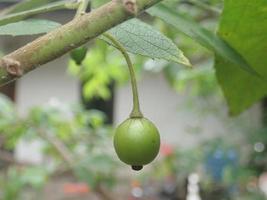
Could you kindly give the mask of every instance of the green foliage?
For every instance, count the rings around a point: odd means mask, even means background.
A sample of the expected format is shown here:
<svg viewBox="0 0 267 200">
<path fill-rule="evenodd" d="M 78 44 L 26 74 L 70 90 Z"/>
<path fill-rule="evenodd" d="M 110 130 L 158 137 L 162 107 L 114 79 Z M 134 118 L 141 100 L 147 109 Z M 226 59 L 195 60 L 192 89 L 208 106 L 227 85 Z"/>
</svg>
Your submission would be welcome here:
<svg viewBox="0 0 267 200">
<path fill-rule="evenodd" d="M 8 98 L 3 95 L 0 95 L 0 104 L 1 108 L 0 115 L 1 120 L 0 121 L 0 132 L 6 136 L 4 137 L 8 139 L 7 140 L 5 143 L 5 147 L 8 149 L 13 149 L 16 144 L 22 133 L 25 129 L 24 130 L 24 125 L 20 123 L 19 122 L 20 119 L 16 112 L 14 105 Z"/>
<path fill-rule="evenodd" d="M 84 181 L 92 188 L 94 189 L 98 187 L 99 185 L 103 185 L 107 187 L 112 187 L 115 185 L 117 177 L 116 170 L 118 166 L 114 159 L 107 155 L 99 154 L 95 153 L 78 163 L 74 170 L 74 172 L 79 179 L 79 180 Z"/>
<path fill-rule="evenodd" d="M 267 15 L 263 8 L 267 6 L 267 2 L 263 0 L 252 2 L 248 0 L 240 0 L 234 1 L 230 0 L 226 0 L 223 14 L 221 20 L 218 34 L 241 54 L 247 61 L 261 76 L 261 77 L 254 76 L 235 67 L 235 64 L 230 63 L 218 56 L 216 58 L 216 66 L 218 80 L 223 90 L 229 106 L 231 114 L 236 115 L 246 109 L 254 103 L 267 95 L 267 84 L 266 79 L 267 75 L 266 64 L 267 60 L 265 55 L 266 49 L 267 36 L 266 35 L 267 27 L 264 22 Z"/>
<path fill-rule="evenodd" d="M 8 147 L 13 151 L 18 140 L 25 140 L 29 142 L 33 140 L 37 140 L 41 142 L 42 146 L 42 153 L 49 158 L 49 165 L 43 165 L 19 167 L 14 166 L 8 170 L 7 177 L 0 180 L 0 198 L 6 200 L 12 200 L 21 199 L 21 195 L 25 193 L 25 189 L 29 187 L 36 191 L 42 188 L 47 181 L 49 176 L 65 167 L 64 170 L 71 170 L 77 179 L 85 182 L 89 184 L 92 189 L 99 186 L 112 187 L 117 183 L 116 172 L 119 168 L 117 162 L 114 158 L 115 152 L 111 151 L 111 127 L 104 124 L 105 120 L 105 115 L 97 110 L 85 110 L 79 105 L 67 105 L 55 100 L 46 105 L 32 108 L 25 117 L 19 117 L 15 111 L 14 106 L 7 98 L 3 97 L 0 100 L 2 108 L 0 113 L 1 117 L 0 124 L 0 134 L 4 137 L 7 144 L 15 144 Z M 72 159 L 73 165 L 69 166 L 65 165 L 66 161 L 64 152 Z"/>
<path fill-rule="evenodd" d="M 174 62 L 188 66 L 191 66 L 188 60 L 172 41 L 161 33 L 156 30 L 152 27 L 144 23 L 137 19 L 132 19 L 122 24 L 117 26 L 109 31 L 126 49 L 128 51 L 132 53 L 137 54 L 148 57 L 162 59 Z"/>
<path fill-rule="evenodd" d="M 228 61 L 233 62 L 247 71 L 255 74 L 254 70 L 252 69 L 240 55 L 225 42 L 221 38 L 217 37 L 214 33 L 204 28 L 193 21 L 180 14 L 175 10 L 161 4 L 160 5 L 150 8 L 148 12 L 154 16 L 159 17 L 177 29 L 190 37 L 212 51 L 218 54 Z"/>
<path fill-rule="evenodd" d="M 9 24 L 1 26 L 0 29 L 0 35 L 9 35 L 16 36 L 27 35 L 31 35 L 45 33 L 49 32 L 60 26 L 60 24 L 59 23 L 47 20 L 35 19 L 30 19 L 32 20 L 27 20 Z"/>
<path fill-rule="evenodd" d="M 16 13 L 25 11 L 39 7 L 47 4 L 53 2 L 58 1 L 56 0 L 27 0 L 25 1 L 20 2 L 22 3 L 18 3 L 4 11 L 6 13 Z M 9 0 L 8 0 L 9 2 L 11 1 Z"/>
<path fill-rule="evenodd" d="M 3 200 L 18 200 L 22 199 L 22 195 L 25 188 L 30 187 L 36 190 L 38 190 L 44 186 L 44 185 L 47 181 L 49 175 L 49 171 L 42 167 L 15 167 L 15 166 L 8 169 L 6 177 L 1 177 L 0 182 L 1 189 L 0 198 Z"/>
<path fill-rule="evenodd" d="M 114 81 L 119 84 L 125 82 L 127 79 L 128 72 L 127 65 L 124 63 L 121 55 L 113 49 L 108 48 L 103 42 L 99 41 L 97 47 L 91 48 L 88 52 L 84 60 L 81 64 L 81 66 L 77 65 L 74 61 L 70 61 L 69 68 L 69 72 L 74 75 L 78 76 L 84 83 L 83 90 L 83 94 L 86 99 L 98 98 L 109 99 L 110 95 L 109 85 Z"/>
<path fill-rule="evenodd" d="M 223 7 L 223 2 L 220 0 L 198 1 L 194 0 L 187 1 L 172 0 L 165 0 L 164 2 L 148 10 L 148 13 L 161 19 L 165 22 L 161 27 L 164 35 L 151 26 L 136 19 L 128 21 L 111 29 L 109 32 L 122 43 L 129 52 L 136 54 L 153 58 L 162 59 L 184 65 L 190 65 L 189 61 L 177 47 L 169 38 L 176 42 L 177 40 L 181 47 L 189 46 L 193 43 L 188 41 L 186 37 L 180 35 L 181 32 L 208 49 L 217 56 L 215 66 L 217 73 L 217 77 L 222 88 L 232 114 L 238 114 L 266 95 L 266 82 L 265 77 L 267 73 L 264 66 L 265 62 L 264 54 L 265 50 L 265 29 L 264 22 L 265 12 L 261 8 L 265 6 L 264 0 L 252 4 L 249 0 L 235 2 L 228 0 L 224 1 L 224 10 L 220 23 L 220 27 L 217 35 L 215 34 L 219 16 Z M 107 67 L 94 67 L 91 73 L 87 72 L 93 67 L 83 66 L 80 57 L 76 62 L 76 66 L 71 64 L 70 71 L 82 78 L 84 85 L 83 93 L 86 98 L 91 99 L 97 97 L 108 99 L 110 96 L 107 86 L 116 81 L 122 82 L 125 80 L 124 69 L 121 76 L 118 69 L 122 69 L 119 65 L 119 58 L 108 58 L 110 53 L 106 51 L 102 58 L 102 63 L 99 54 L 98 61 L 94 57 L 92 62 L 85 61 L 90 65 L 99 66 L 109 66 Z M 0 35 L 12 35 L 14 36 L 47 33 L 60 25 L 52 21 L 34 19 L 5 25 L 0 27 Z M 61 3 L 66 6 L 61 7 L 68 9 L 68 2 L 51 0 L 31 0 L 18 3 L 6 9 L 2 13 L 2 20 L 12 19 L 12 14 L 22 13 L 26 14 L 34 9 L 44 8 Z M 162 67 L 168 78 L 172 86 L 181 88 L 182 82 L 187 82 L 177 80 L 186 73 L 176 65 L 170 64 Z M 210 75 L 206 76 L 202 73 L 200 82 L 196 81 L 196 84 L 205 85 L 210 89 L 213 82 Z M 96 8 L 108 2 L 107 0 L 92 1 L 92 8 Z M 169 29 L 168 25 L 179 31 L 169 34 L 164 31 Z M 194 59 L 186 52 L 194 50 L 183 49 L 195 65 Z M 253 94 L 244 96 L 244 89 L 248 90 Z M 102 53 L 88 53 L 88 58 L 96 56 L 93 55 Z M 198 72 L 192 72 L 192 76 L 186 72 L 188 76 L 194 77 Z M 205 59 L 210 60 L 211 56 L 205 53 Z M 85 71 L 87 75 L 80 75 Z M 193 78 L 189 78 L 189 84 Z M 256 14 L 258 19 L 253 18 Z M 183 75 L 176 75 L 181 72 Z M 203 67 L 207 70 L 207 65 Z M 199 58 L 203 59 L 202 54 Z M 142 65 L 144 61 L 138 64 Z M 240 20 L 240 23 L 235 23 Z"/>
<path fill-rule="evenodd" d="M 214 74 L 216 74 L 215 73 L 210 63 L 204 63 L 199 66 L 198 66 L 191 70 L 188 70 L 181 67 L 169 64 L 170 65 L 165 66 L 164 70 L 164 74 L 171 86 L 177 91 L 186 93 L 188 95 L 201 97 L 199 96 L 209 96 L 213 94 L 217 95 L 218 88 Z"/>
<path fill-rule="evenodd" d="M 79 180 L 84 181 L 89 184 L 92 189 L 100 185 L 106 185 L 107 183 L 111 183 L 115 184 L 115 175 L 114 170 L 117 169 L 117 164 L 112 157 L 110 150 L 107 146 L 111 146 L 110 144 L 111 137 L 109 128 L 104 125 L 104 114 L 94 110 L 86 112 L 81 108 L 75 107 L 73 111 L 63 107 L 59 110 L 57 105 L 56 107 L 49 107 L 43 110 L 39 110 L 37 113 L 39 119 L 43 119 L 38 123 L 34 123 L 37 130 L 41 128 L 45 128 L 47 134 L 54 134 L 54 137 L 61 141 L 68 148 L 75 158 L 75 165 L 73 166 L 73 170 L 76 176 Z M 54 158 L 58 161 L 63 160 L 52 144 L 47 140 L 45 143 L 44 151 Z M 31 119 L 36 119 L 36 113 L 35 116 Z M 33 117 L 33 114 L 29 115 Z M 103 148 L 104 145 L 107 148 Z"/>
<path fill-rule="evenodd" d="M 266 42 L 265 9 L 267 5 L 264 0 L 255 1 L 245 0 L 224 0 L 224 9 L 220 23 L 218 35 L 215 32 L 223 2 L 219 0 L 196 1 L 166 0 L 164 3 L 149 9 L 148 13 L 160 19 L 151 18 L 146 15 L 140 17 L 150 22 L 156 29 L 138 19 L 130 20 L 108 31 L 131 52 L 137 71 L 147 70 L 164 74 L 171 86 L 180 92 L 190 90 L 193 95 L 207 96 L 211 94 L 218 94 L 211 54 L 198 46 L 195 41 L 206 48 L 216 56 L 215 68 L 217 77 L 227 99 L 232 114 L 238 114 L 266 95 L 267 88 L 265 78 L 267 74 L 265 63 Z M 64 105 L 58 102 L 50 102 L 50 105 L 35 107 L 25 116 L 18 115 L 13 105 L 8 99 L 0 97 L 0 134 L 6 138 L 5 148 L 13 150 L 19 140 L 41 140 L 43 147 L 43 154 L 53 161 L 52 172 L 41 166 L 20 168 L 16 167 L 9 168 L 6 179 L 1 179 L 1 199 L 8 200 L 21 199 L 21 194 L 25 188 L 33 188 L 37 190 L 42 187 L 50 175 L 63 165 L 74 173 L 76 179 L 84 181 L 94 189 L 101 185 L 108 186 L 114 186 L 118 181 L 117 173 L 120 169 L 109 148 L 111 139 L 111 127 L 104 124 L 105 116 L 101 112 L 94 110 L 86 111 L 80 106 L 72 106 Z M 108 99 L 110 95 L 109 86 L 114 83 L 119 84 L 127 81 L 128 69 L 120 54 L 112 48 L 100 41 L 90 46 L 88 53 L 83 52 L 69 61 L 69 72 L 82 80 L 83 84 L 83 94 L 87 99 L 100 98 Z M 248 191 L 247 185 L 252 177 L 260 175 L 266 164 L 266 150 L 259 152 L 253 151 L 253 145 L 258 142 L 265 144 L 266 131 L 260 134 L 253 132 L 253 139 L 243 133 L 242 138 L 249 144 L 250 148 L 246 155 L 246 160 L 238 163 L 238 171 L 228 166 L 224 171 L 222 185 L 226 187 L 236 184 L 241 188 L 244 195 L 235 199 L 263 199 L 258 190 Z M 213 143 L 206 143 L 193 149 L 184 151 L 178 150 L 173 154 L 162 159 L 151 172 L 161 178 L 173 174 L 183 178 L 203 164 L 204 154 L 210 146 L 210 152 L 219 146 L 226 150 L 234 147 L 229 143 L 223 145 L 214 140 Z M 26 21 L 22 21 L 0 27 L 0 35 L 23 35 L 45 33 L 59 26 L 56 22 L 32 19 Z M 55 0 L 29 0 L 15 5 L 3 13 L 15 13 L 47 5 Z M 66 166 L 66 159 L 52 141 L 57 141 L 75 160 L 74 166 Z M 205 180 L 204 187 L 207 191 L 214 190 L 214 184 L 211 180 L 209 174 L 204 174 Z M 181 65 L 189 65 L 189 61 L 177 47 L 177 43 L 194 64 L 194 68 L 190 70 L 186 69 Z M 93 9 L 109 1 L 108 0 L 95 1 L 91 2 Z M 147 61 L 136 54 L 157 59 L 153 61 Z M 255 73 L 259 73 L 261 77 L 255 76 Z M 212 107 L 209 101 L 207 107 Z M 203 117 L 203 112 L 198 113 Z"/>
<path fill-rule="evenodd" d="M 102 6 L 104 4 L 109 2 L 109 0 L 93 0 L 91 3 L 93 8 L 96 8 Z"/>
</svg>

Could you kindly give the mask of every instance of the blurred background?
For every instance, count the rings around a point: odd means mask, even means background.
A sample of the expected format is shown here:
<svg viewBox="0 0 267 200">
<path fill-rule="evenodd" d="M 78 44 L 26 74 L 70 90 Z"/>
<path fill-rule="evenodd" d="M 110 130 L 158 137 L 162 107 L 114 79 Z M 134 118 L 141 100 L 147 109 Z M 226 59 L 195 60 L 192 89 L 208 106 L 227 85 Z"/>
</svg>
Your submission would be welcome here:
<svg viewBox="0 0 267 200">
<path fill-rule="evenodd" d="M 213 55 L 192 40 L 162 22 L 144 13 L 141 18 L 148 23 L 153 24 L 156 28 L 169 37 L 182 49 L 193 64 L 193 68 L 189 69 L 177 64 L 132 55 L 138 78 L 138 83 L 141 106 L 144 115 L 156 124 L 160 132 L 162 144 L 159 156 L 153 163 L 139 172 L 133 171 L 118 160 L 112 145 L 113 130 L 117 125 L 128 117 L 132 107 L 132 97 L 127 66 L 119 52 L 98 39 L 88 44 L 88 51 L 85 59 L 79 66 L 67 55 L 31 72 L 22 78 L 1 88 L 0 105 L 0 200 L 7 200 L 92 200 L 202 200 L 266 200 L 267 190 L 266 156 L 267 132 L 266 125 L 267 101 L 263 101 L 241 115 L 233 118 L 228 115 L 227 106 L 216 80 L 213 66 Z M 222 6 L 222 0 L 188 1 L 166 0 L 166 4 L 177 8 L 178 12 L 196 21 L 211 30 L 215 31 Z M 34 39 L 34 37 L 22 37 L 0 37 L 1 53 L 6 54 Z M 74 13 L 70 11 L 59 11 L 41 16 L 63 23 L 73 18 Z M 92 9 L 108 1 L 102 0 L 92 2 Z M 12 5 L 11 3 L 1 3 L 1 8 Z"/>
</svg>

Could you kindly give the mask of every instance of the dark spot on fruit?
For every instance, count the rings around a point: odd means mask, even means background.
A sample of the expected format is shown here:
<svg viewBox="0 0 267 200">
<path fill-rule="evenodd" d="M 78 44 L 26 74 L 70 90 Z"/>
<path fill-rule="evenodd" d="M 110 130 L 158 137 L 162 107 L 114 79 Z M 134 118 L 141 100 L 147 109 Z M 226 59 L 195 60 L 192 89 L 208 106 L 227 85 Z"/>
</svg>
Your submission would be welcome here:
<svg viewBox="0 0 267 200">
<path fill-rule="evenodd" d="M 139 171 L 143 169 L 143 166 L 132 166 L 132 169 L 136 171 Z"/>
</svg>

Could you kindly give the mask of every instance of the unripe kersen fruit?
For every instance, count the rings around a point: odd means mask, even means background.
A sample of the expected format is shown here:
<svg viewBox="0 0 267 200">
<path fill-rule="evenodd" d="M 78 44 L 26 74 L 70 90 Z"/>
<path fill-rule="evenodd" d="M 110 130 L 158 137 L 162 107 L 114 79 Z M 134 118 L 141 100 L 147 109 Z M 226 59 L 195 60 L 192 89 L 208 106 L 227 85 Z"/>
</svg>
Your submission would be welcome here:
<svg viewBox="0 0 267 200">
<path fill-rule="evenodd" d="M 71 51 L 70 55 L 72 59 L 73 60 L 74 60 L 77 65 L 80 65 L 82 63 L 86 56 L 87 52 L 87 47 L 81 46 L 83 47 L 79 47 Z"/>
<path fill-rule="evenodd" d="M 134 170 L 141 170 L 143 166 L 153 161 L 157 155 L 159 151 L 160 145 L 160 136 L 158 130 L 152 122 L 145 118 L 129 118 L 119 125 L 115 132 L 114 140 L 114 144 L 115 150 L 120 160 L 124 162 L 129 165 L 131 165 Z"/>
</svg>

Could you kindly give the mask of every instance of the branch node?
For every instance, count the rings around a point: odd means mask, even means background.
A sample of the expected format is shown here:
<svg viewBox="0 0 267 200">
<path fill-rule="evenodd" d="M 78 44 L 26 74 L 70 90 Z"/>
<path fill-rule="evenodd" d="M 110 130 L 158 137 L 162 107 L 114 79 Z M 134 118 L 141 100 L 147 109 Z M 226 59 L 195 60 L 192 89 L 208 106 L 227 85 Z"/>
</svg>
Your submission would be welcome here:
<svg viewBox="0 0 267 200">
<path fill-rule="evenodd" d="M 123 0 L 123 4 L 126 9 L 126 11 L 130 13 L 131 14 L 136 16 L 138 12 L 138 8 L 137 5 L 136 0 Z"/>
<path fill-rule="evenodd" d="M 9 58 L 4 58 L 2 59 L 3 63 L 4 67 L 5 67 L 7 72 L 11 75 L 19 77 L 23 75 L 23 69 L 21 67 L 21 63 L 19 61 Z"/>
</svg>

